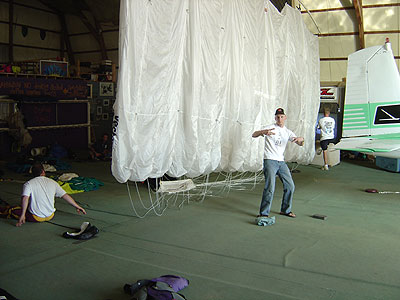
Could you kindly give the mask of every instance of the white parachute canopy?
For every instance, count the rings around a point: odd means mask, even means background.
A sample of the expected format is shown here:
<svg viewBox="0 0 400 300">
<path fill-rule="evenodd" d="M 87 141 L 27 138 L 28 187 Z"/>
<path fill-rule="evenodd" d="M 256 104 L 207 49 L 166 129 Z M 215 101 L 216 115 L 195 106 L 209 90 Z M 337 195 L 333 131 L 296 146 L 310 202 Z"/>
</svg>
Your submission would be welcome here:
<svg viewBox="0 0 400 300">
<path fill-rule="evenodd" d="M 305 147 L 290 144 L 285 155 L 286 160 L 307 164 L 314 158 L 314 131 L 319 105 L 319 64 L 318 41 L 307 29 L 298 10 L 286 6 L 280 14 L 269 1 L 257 0 L 186 0 L 178 1 L 156 0 L 121 0 L 119 52 L 119 73 L 115 107 L 112 172 L 118 182 L 141 181 L 149 177 L 156 178 L 166 174 L 175 177 L 183 176 L 194 177 L 216 171 L 257 171 L 262 170 L 264 138 L 251 138 L 252 133 L 266 125 L 274 123 L 274 113 L 277 107 L 283 107 L 288 117 L 287 127 L 306 140 Z"/>
</svg>

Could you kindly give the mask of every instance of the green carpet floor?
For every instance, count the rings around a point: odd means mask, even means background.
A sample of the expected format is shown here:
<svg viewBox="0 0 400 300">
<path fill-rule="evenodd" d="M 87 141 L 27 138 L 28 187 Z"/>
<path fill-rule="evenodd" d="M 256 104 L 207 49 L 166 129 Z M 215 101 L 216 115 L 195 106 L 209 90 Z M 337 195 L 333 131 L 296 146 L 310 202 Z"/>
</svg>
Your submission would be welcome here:
<svg viewBox="0 0 400 300">
<path fill-rule="evenodd" d="M 19 228 L 15 227 L 16 220 L 0 219 L 0 287 L 22 300 L 65 299 L 114 299 L 132 299 L 123 290 L 124 284 L 168 274 L 182 275 L 191 282 L 181 293 L 191 300 L 267 299 L 400 299 L 400 221 L 400 194 L 371 194 L 363 191 L 368 188 L 375 188 L 381 191 L 400 191 L 400 174 L 377 169 L 372 162 L 345 162 L 324 172 L 315 166 L 299 166 L 293 176 L 296 186 L 293 209 L 298 218 L 293 219 L 278 215 L 282 193 L 282 185 L 278 180 L 272 210 L 277 224 L 264 227 L 256 226 L 254 222 L 260 204 L 263 182 L 243 190 L 233 188 L 208 196 L 202 201 L 186 201 L 180 206 L 182 199 L 171 198 L 168 208 L 161 217 L 151 212 L 144 218 L 136 218 L 125 184 L 118 184 L 110 173 L 110 163 L 102 162 L 91 163 L 73 162 L 71 171 L 86 177 L 93 177 L 106 183 L 100 190 L 72 195 L 89 213 L 85 216 L 77 215 L 74 209 L 61 199 L 56 200 L 57 213 L 52 223 L 34 224 L 28 223 Z M 0 181 L 0 198 L 12 204 L 19 204 L 22 184 L 28 177 L 8 171 L 4 176 L 15 181 Z M 77 228 L 83 221 L 89 221 L 100 229 L 100 234 L 87 242 L 65 239 L 60 235 L 70 227 Z M 130 184 L 134 207 L 143 215 L 145 211 L 132 184 Z M 150 205 L 145 187 L 140 186 L 143 205 Z M 311 219 L 312 214 L 328 215 L 326 220 Z"/>
</svg>

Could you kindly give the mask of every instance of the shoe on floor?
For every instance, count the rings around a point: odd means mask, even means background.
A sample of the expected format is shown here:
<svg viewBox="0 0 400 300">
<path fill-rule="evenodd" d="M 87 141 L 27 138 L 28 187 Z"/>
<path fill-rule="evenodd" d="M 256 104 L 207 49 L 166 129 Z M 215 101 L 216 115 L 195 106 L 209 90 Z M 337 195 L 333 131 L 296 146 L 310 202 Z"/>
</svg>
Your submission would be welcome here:
<svg viewBox="0 0 400 300">
<path fill-rule="evenodd" d="M 99 233 L 99 231 L 97 227 L 92 225 L 88 222 L 83 222 L 80 228 L 81 230 L 78 232 L 64 232 L 63 235 L 64 238 L 71 238 L 79 240 L 87 240 L 93 237 L 97 234 Z"/>
<path fill-rule="evenodd" d="M 325 165 L 320 169 L 325 170 L 329 170 L 329 169 L 328 165 Z"/>
</svg>

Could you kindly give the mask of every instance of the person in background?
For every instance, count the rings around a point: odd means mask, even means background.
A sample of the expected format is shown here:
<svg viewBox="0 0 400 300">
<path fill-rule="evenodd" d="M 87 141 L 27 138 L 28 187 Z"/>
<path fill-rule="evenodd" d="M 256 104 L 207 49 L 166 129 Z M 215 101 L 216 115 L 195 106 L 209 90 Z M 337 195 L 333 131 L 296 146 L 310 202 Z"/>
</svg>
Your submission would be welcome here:
<svg viewBox="0 0 400 300">
<path fill-rule="evenodd" d="M 330 110 L 326 108 L 324 111 L 324 117 L 320 119 L 318 123 L 318 127 L 321 131 L 320 145 L 322 149 L 323 157 L 324 161 L 324 165 L 321 170 L 329 170 L 327 155 L 327 148 L 329 143 L 335 143 L 335 119 L 333 119 L 330 115 Z"/>
<path fill-rule="evenodd" d="M 54 216 L 55 210 L 54 203 L 55 205 L 55 196 L 62 198 L 71 205 L 76 208 L 77 212 L 80 213 L 86 214 L 86 211 L 76 203 L 74 199 L 64 191 L 58 183 L 51 179 L 46 177 L 45 171 L 42 164 L 36 162 L 32 167 L 32 173 L 35 177 L 25 183 L 23 187 L 21 205 L 19 206 L 0 208 L 0 214 L 4 216 L 13 217 L 19 220 L 15 226 L 20 227 L 27 221 L 32 222 L 42 222 L 51 220 Z"/>
<path fill-rule="evenodd" d="M 106 133 L 104 133 L 101 140 L 98 141 L 89 147 L 89 151 L 91 159 L 98 160 L 107 160 L 111 158 L 111 144 L 109 139 L 109 135 Z"/>
<path fill-rule="evenodd" d="M 287 118 L 282 108 L 278 108 L 275 113 L 275 124 L 267 126 L 263 130 L 255 131 L 252 135 L 253 139 L 261 136 L 265 138 L 264 155 L 264 167 L 265 185 L 262 197 L 259 214 L 257 217 L 268 217 L 273 199 L 275 187 L 275 179 L 277 174 L 283 185 L 283 197 L 279 214 L 294 218 L 297 216 L 292 212 L 292 202 L 295 186 L 289 169 L 284 160 L 284 154 L 288 141 L 296 143 L 300 146 L 304 145 L 304 137 L 297 137 L 292 131 L 285 127 L 285 122 Z"/>
</svg>

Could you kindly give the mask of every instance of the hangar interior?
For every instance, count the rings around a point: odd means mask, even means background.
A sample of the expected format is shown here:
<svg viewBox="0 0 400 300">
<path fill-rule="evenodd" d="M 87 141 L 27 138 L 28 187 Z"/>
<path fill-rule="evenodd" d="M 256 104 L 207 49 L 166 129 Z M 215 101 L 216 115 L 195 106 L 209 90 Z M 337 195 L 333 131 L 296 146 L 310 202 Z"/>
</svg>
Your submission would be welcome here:
<svg viewBox="0 0 400 300">
<path fill-rule="evenodd" d="M 400 294 L 397 253 L 400 246 L 398 221 L 399 205 L 397 182 L 400 165 L 397 159 L 384 166 L 372 155 L 329 149 L 330 171 L 321 170 L 322 156 L 314 150 L 314 130 L 311 139 L 312 149 L 304 163 L 292 159 L 288 163 L 296 188 L 293 203 L 296 219 L 279 215 L 283 184 L 277 179 L 271 214 L 277 222 L 271 226 L 256 226 L 255 220 L 265 185 L 261 169 L 255 171 L 211 172 L 194 181 L 200 190 L 159 193 L 159 179 L 146 179 L 121 183 L 113 175 L 115 160 L 91 160 L 88 147 L 101 139 L 105 133 L 112 137 L 116 126 L 115 107 L 122 81 L 120 17 L 129 1 L 111 0 L 92 1 L 54 0 L 0 0 L 0 206 L 20 205 L 22 185 L 31 178 L 27 164 L 46 157 L 60 168 L 47 170 L 45 174 L 57 180 L 64 173 L 78 174 L 80 178 L 93 180 L 79 190 L 69 189 L 72 198 L 87 211 L 86 215 L 76 214 L 75 209 L 59 197 L 55 201 L 56 213 L 52 220 L 38 224 L 28 222 L 16 228 L 17 219 L 1 218 L 0 252 L 3 259 L 0 265 L 0 288 L 6 299 L 133 299 L 124 289 L 124 285 L 169 274 L 185 277 L 190 284 L 179 292 L 189 299 L 398 299 Z M 287 5 L 299 15 L 318 45 L 319 87 L 316 109 L 308 112 L 317 119 L 328 106 L 337 122 L 336 134 L 341 135 L 341 121 L 345 99 L 348 56 L 361 49 L 384 44 L 389 39 L 397 67 L 400 60 L 400 3 L 396 0 L 303 0 L 271 1 L 278 15 L 288 13 Z M 268 7 L 269 1 L 216 0 L 210 3 L 222 11 L 229 6 L 239 16 L 246 16 L 247 8 Z M 82 240 L 62 237 L 65 232 L 79 231 L 82 222 L 89 222 L 100 230 L 93 238 Z M 201 10 L 203 1 L 181 1 L 182 5 L 197 9 L 200 15 L 210 13 Z M 153 0 L 133 2 L 137 5 L 157 6 Z M 336 97 L 323 97 L 334 89 Z M 240 47 L 232 42 L 232 54 Z M 288 33 L 298 32 L 298 28 L 287 28 Z M 298 123 L 288 123 L 295 132 Z M 296 57 L 291 53 L 280 53 L 286 57 Z M 294 106 L 285 107 L 293 112 Z M 165 6 L 173 5 L 163 0 Z M 272 12 L 265 8 L 262 13 Z"/>
</svg>

